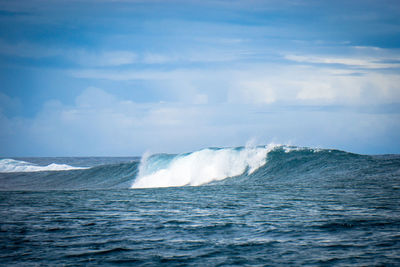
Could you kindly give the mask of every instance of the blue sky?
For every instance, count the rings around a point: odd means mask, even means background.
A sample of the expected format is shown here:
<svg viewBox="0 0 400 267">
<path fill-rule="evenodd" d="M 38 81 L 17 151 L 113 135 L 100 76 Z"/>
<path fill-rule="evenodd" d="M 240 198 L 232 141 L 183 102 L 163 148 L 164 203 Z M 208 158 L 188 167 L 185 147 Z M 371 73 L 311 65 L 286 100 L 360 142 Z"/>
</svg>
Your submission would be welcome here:
<svg viewBox="0 0 400 267">
<path fill-rule="evenodd" d="M 301 1 L 297 0 L 235 1 L 213 0 L 203 1 L 77 0 L 0 1 L 0 156 L 137 156 L 146 151 L 176 153 L 212 147 L 275 143 L 327 148 L 336 148 L 359 153 L 400 153 L 400 5 L 398 1 Z"/>
</svg>

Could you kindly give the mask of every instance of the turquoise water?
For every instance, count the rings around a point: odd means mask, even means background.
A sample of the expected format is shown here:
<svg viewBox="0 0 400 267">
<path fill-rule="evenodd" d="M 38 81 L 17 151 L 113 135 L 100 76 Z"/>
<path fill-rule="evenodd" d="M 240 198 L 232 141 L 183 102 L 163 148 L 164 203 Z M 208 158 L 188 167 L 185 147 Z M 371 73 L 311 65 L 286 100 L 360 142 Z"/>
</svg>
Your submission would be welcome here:
<svg viewBox="0 0 400 267">
<path fill-rule="evenodd" d="M 0 265 L 35 265 L 166 265 L 170 266 L 239 265 L 372 265 L 399 266 L 400 259 L 400 155 L 371 156 L 353 154 L 335 150 L 323 150 L 277 147 L 265 149 L 261 147 L 258 151 L 245 148 L 225 149 L 218 148 L 180 155 L 154 155 L 141 160 L 137 158 L 38 158 L 1 161 L 3 171 L 0 175 Z M 184 181 L 188 184 L 207 181 L 197 186 L 166 186 L 165 182 L 157 181 L 161 188 L 144 188 L 151 179 L 169 179 L 171 174 L 181 179 L 169 181 L 174 184 Z M 140 178 L 142 188 L 134 188 Z M 222 176 L 239 172 L 235 177 Z M 47 169 L 39 171 L 38 166 Z"/>
</svg>

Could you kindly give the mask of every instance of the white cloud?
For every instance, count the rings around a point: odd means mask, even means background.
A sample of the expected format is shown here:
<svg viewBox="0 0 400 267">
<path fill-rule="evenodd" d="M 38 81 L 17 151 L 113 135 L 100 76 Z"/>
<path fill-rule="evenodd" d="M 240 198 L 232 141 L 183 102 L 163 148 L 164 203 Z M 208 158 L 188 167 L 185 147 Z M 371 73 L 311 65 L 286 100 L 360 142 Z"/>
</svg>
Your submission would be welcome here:
<svg viewBox="0 0 400 267">
<path fill-rule="evenodd" d="M 75 77 L 91 79 L 103 79 L 121 82 L 135 80 L 142 80 L 167 91 L 170 97 L 186 103 L 216 103 L 269 104 L 279 102 L 301 104 L 308 104 L 321 102 L 325 104 L 351 104 L 360 105 L 375 103 L 382 104 L 387 103 L 400 102 L 400 75 L 388 72 L 376 72 L 369 70 L 357 71 L 332 67 L 321 68 L 313 66 L 286 65 L 280 64 L 269 65 L 265 64 L 251 65 L 233 68 L 216 68 L 212 70 L 208 68 L 202 68 L 140 71 L 129 69 L 119 71 L 100 69 L 86 69 L 69 71 Z"/>
<path fill-rule="evenodd" d="M 377 69 L 396 68 L 400 68 L 400 63 L 385 63 L 383 58 L 372 58 L 364 57 L 360 58 L 352 57 L 337 57 L 321 56 L 299 55 L 285 55 L 285 59 L 292 61 L 303 63 L 331 64 L 339 64 L 354 67 L 370 69 Z M 393 58 L 389 58 L 385 60 L 393 60 Z"/>
<path fill-rule="evenodd" d="M 252 80 L 245 80 L 237 83 L 237 87 L 230 91 L 228 97 L 230 102 L 239 103 L 269 104 L 276 101 L 276 95 L 275 91 L 277 88 L 274 89 L 269 83 L 268 81 Z"/>
<path fill-rule="evenodd" d="M 315 82 L 315 81 L 311 83 L 309 82 L 299 82 L 298 84 L 301 89 L 300 90 L 296 96 L 298 99 L 303 100 L 318 99 L 325 99 L 329 100 L 333 99 L 337 96 L 335 90 L 331 86 L 329 83 L 319 82 Z"/>
<path fill-rule="evenodd" d="M 370 50 L 375 51 L 383 51 L 384 49 L 379 47 L 373 46 L 353 46 L 353 48 L 361 50 L 372 51 Z"/>
</svg>

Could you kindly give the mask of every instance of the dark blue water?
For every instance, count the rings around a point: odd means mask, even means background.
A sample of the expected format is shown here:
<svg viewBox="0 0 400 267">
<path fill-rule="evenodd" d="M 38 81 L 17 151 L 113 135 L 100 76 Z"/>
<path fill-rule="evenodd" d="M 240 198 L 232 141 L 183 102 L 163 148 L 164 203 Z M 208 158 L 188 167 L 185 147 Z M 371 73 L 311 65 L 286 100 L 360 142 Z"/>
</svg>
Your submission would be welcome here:
<svg viewBox="0 0 400 267">
<path fill-rule="evenodd" d="M 371 265 L 400 266 L 400 155 L 365 156 L 332 150 L 317 151 L 306 149 L 285 152 L 281 147 L 268 152 L 266 164 L 250 174 L 244 174 L 199 186 L 129 189 L 138 175 L 139 160 L 134 158 L 92 158 L 36 159 L 29 161 L 43 166 L 54 162 L 94 168 L 78 170 L 0 173 L 0 265 L 8 266 L 67 265 L 173 265 L 191 266 L 218 265 L 327 265 L 360 266 Z"/>
</svg>

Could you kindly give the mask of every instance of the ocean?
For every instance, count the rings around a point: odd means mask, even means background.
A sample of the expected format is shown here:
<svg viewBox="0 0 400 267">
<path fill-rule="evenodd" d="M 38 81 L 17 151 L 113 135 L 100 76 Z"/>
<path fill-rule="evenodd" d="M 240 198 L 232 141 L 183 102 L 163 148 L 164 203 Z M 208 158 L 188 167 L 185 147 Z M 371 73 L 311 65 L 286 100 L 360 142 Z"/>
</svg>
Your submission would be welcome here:
<svg viewBox="0 0 400 267">
<path fill-rule="evenodd" d="M 268 145 L 255 147 L 211 148 L 178 155 L 161 154 L 122 158 L 109 157 L 97 158 L 0 158 L 0 266 L 96 266 L 100 265 L 169 266 L 277 266 L 281 265 L 334 266 L 400 266 L 400 155 L 360 155 L 332 149 L 318 149 Z"/>
</svg>

